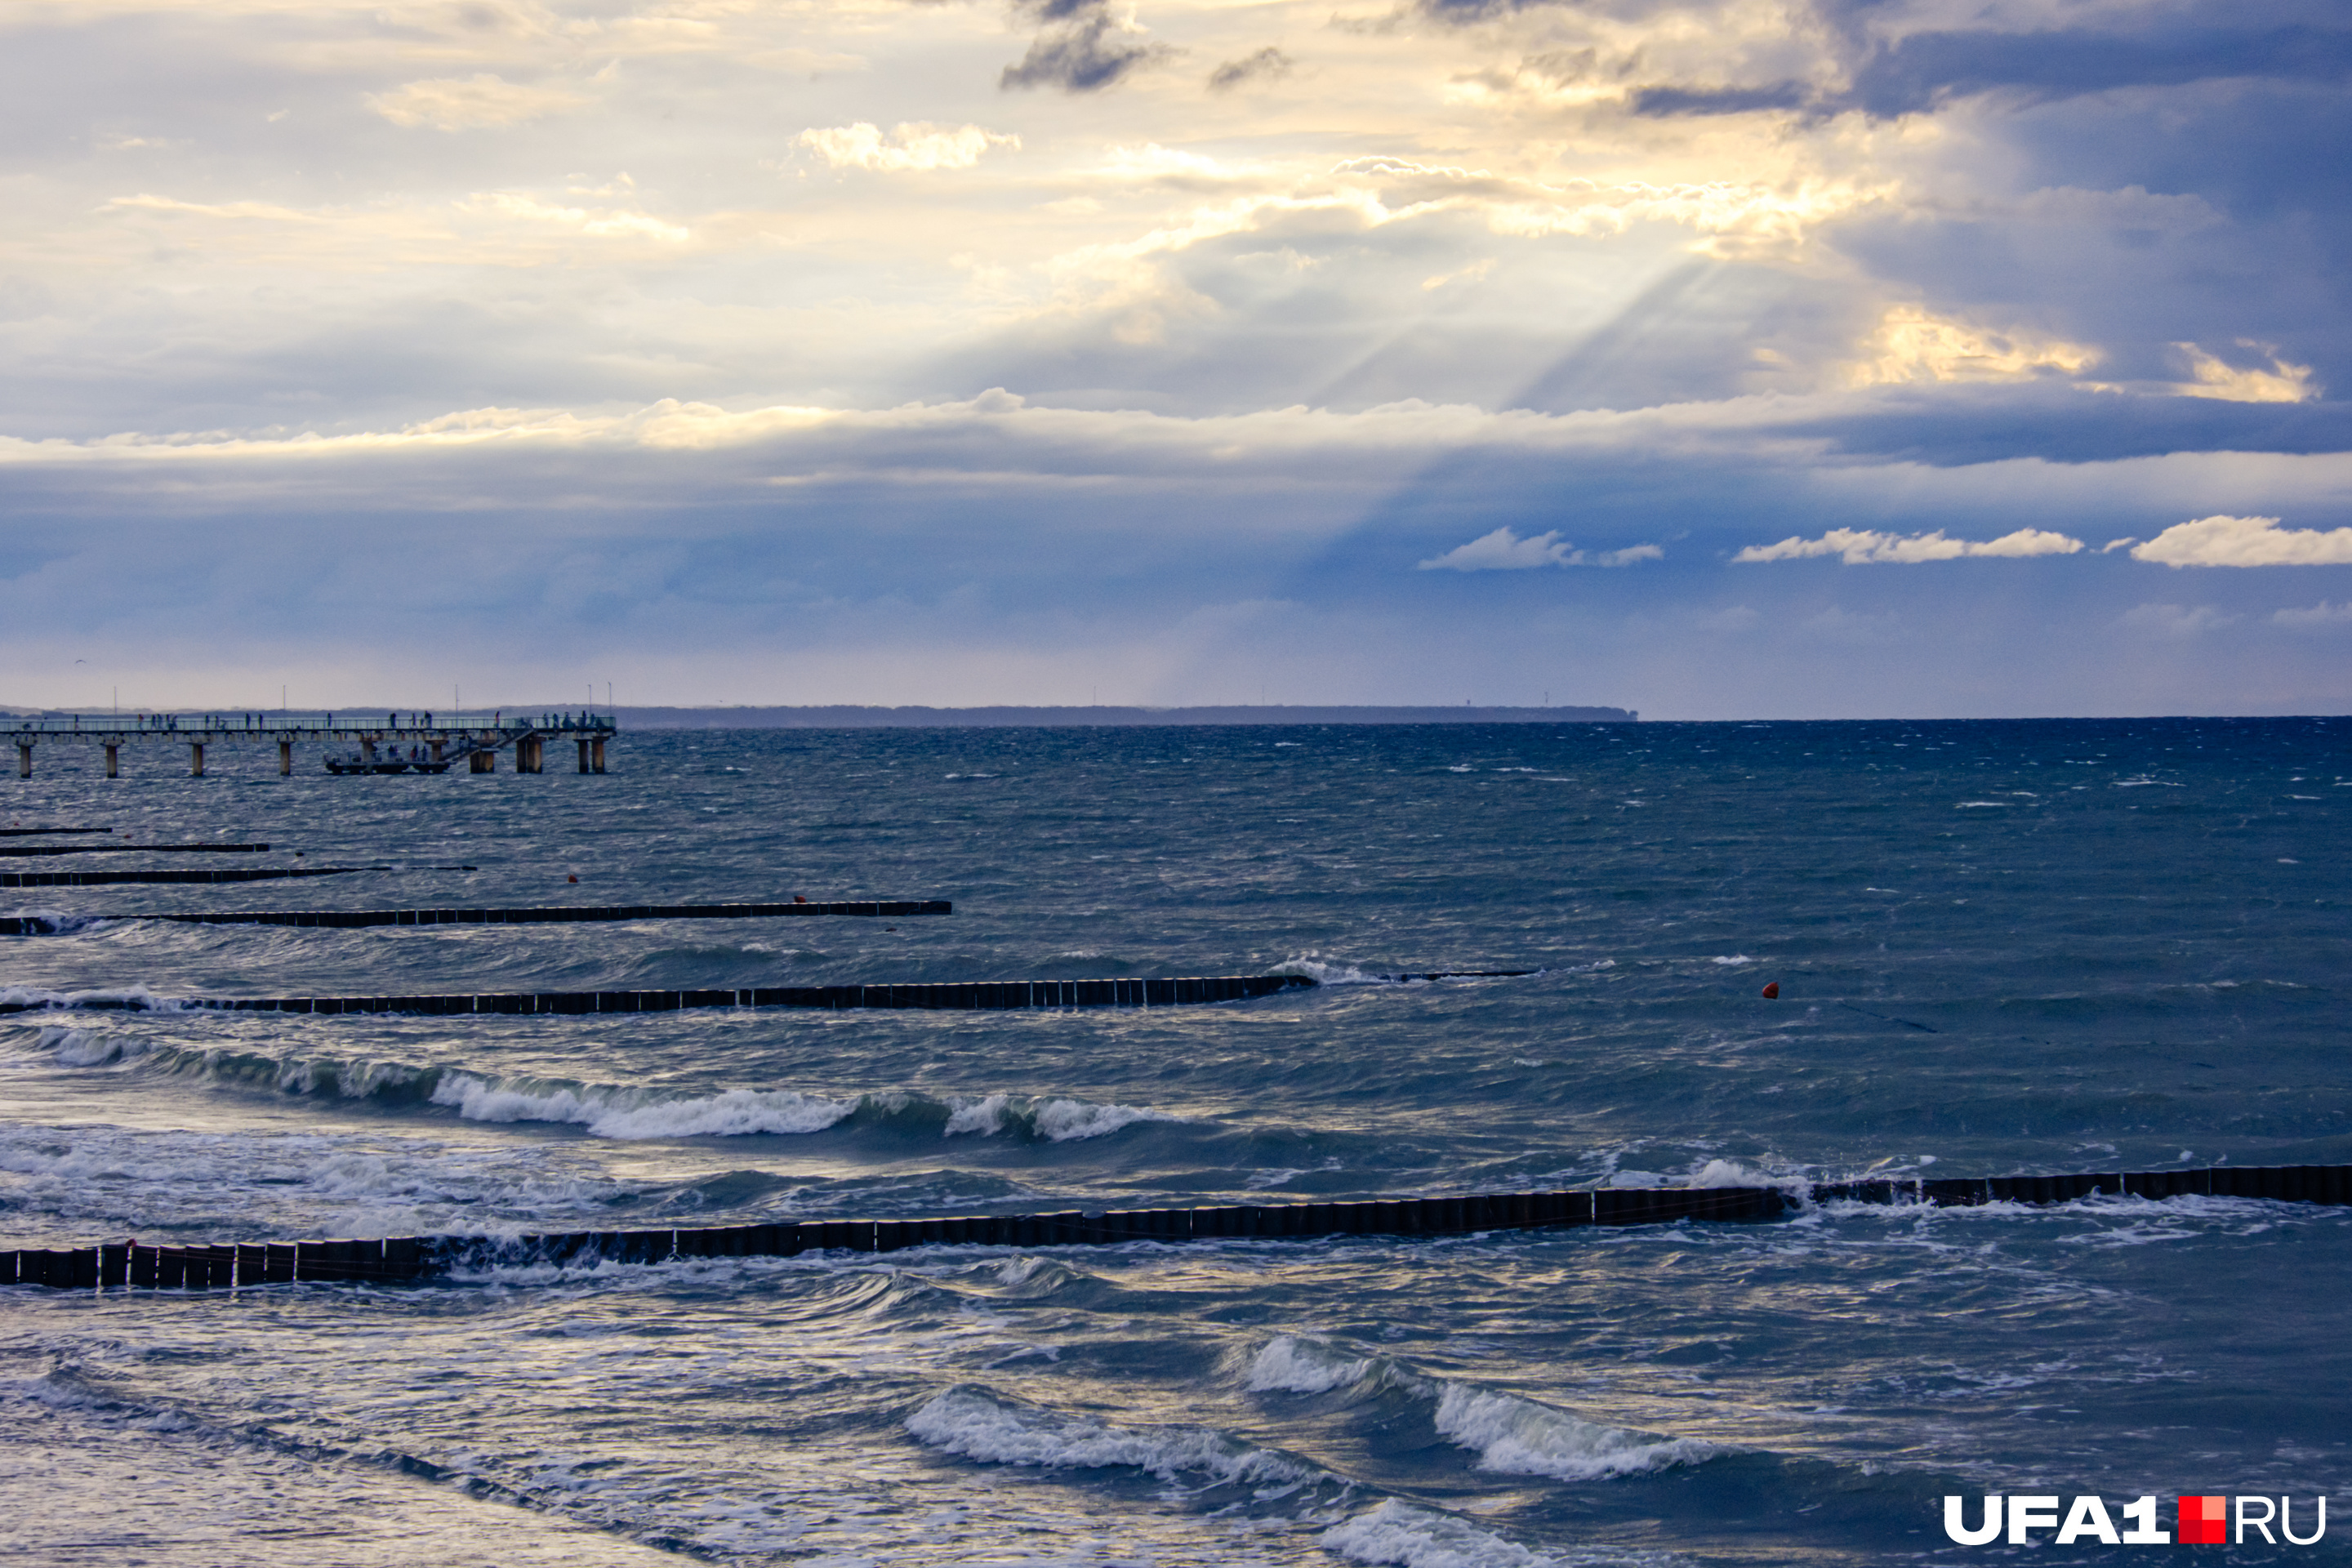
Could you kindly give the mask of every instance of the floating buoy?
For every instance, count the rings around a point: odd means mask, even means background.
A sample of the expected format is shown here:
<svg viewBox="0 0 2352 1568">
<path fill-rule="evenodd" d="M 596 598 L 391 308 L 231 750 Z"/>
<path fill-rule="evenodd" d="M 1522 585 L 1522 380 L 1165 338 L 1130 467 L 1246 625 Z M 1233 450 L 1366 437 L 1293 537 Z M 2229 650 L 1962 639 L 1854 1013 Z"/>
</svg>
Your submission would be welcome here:
<svg viewBox="0 0 2352 1568">
<path fill-rule="evenodd" d="M 1761 994 L 1766 999 L 1778 999 L 1780 993 L 1780 988 L 1777 982 L 1769 983 L 1763 987 Z"/>
<path fill-rule="evenodd" d="M 567 883 L 576 884 L 579 879 L 575 873 L 567 877 Z"/>
<path fill-rule="evenodd" d="M 804 895 L 795 895 L 793 901 L 796 904 L 808 902 Z"/>
</svg>

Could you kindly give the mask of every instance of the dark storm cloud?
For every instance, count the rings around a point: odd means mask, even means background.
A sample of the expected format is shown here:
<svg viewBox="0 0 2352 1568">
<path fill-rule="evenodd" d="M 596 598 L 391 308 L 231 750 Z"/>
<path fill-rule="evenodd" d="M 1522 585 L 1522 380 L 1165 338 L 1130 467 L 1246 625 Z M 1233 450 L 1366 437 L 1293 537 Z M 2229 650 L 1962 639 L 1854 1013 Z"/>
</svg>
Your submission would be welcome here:
<svg viewBox="0 0 2352 1568">
<path fill-rule="evenodd" d="M 1021 6 L 1020 10 L 1044 25 L 1022 61 L 1003 68 L 999 87 L 1003 90 L 1053 88 L 1073 94 L 1097 91 L 1112 86 L 1141 66 L 1176 53 L 1166 45 L 1143 40 L 1109 16 L 1104 0 L 1044 0 L 1039 4 Z"/>
<path fill-rule="evenodd" d="M 1637 115 L 1663 117 L 1731 114 L 1805 107 L 1811 95 L 1801 83 L 1782 83 L 1766 87 L 1741 89 L 1711 89 L 1654 87 L 1638 89 L 1632 97 L 1631 107 Z"/>
<path fill-rule="evenodd" d="M 1280 48 L 1268 46 L 1243 58 L 1223 63 L 1211 74 L 1207 84 L 1212 91 L 1224 92 L 1254 81 L 1271 81 L 1288 75 L 1297 63 Z"/>
<path fill-rule="evenodd" d="M 2263 30 L 2210 27 L 2155 37 L 2080 30 L 2023 34 L 1973 32 L 1916 34 L 1872 55 L 1857 68 L 1852 89 L 1833 102 L 1885 117 L 1924 110 L 1948 99 L 2000 91 L 2029 100 L 2060 99 L 2130 88 L 2179 86 L 2206 80 L 2249 78 L 2334 83 L 2352 75 L 2352 31 L 2295 26 Z"/>
<path fill-rule="evenodd" d="M 1850 84 L 1843 90 L 1817 91 L 1793 80 L 1749 86 L 1662 82 L 1638 89 L 1631 101 L 1633 113 L 1654 117 L 1728 114 L 1801 108 L 1826 114 L 1858 109 L 1879 119 L 1929 110 L 1944 102 L 1996 93 L 2024 102 L 2053 100 L 2136 88 L 2165 88 L 2234 79 L 2337 84 L 2352 78 L 2352 29 L 2332 25 L 2341 13 L 2291 1 L 2243 7 L 2206 6 L 2179 18 L 2140 21 L 2117 28 L 1976 29 L 1915 33 L 1890 42 L 1871 37 L 1864 25 L 1874 7 L 1864 0 L 1819 0 L 1813 13 L 1839 45 Z M 1418 14 L 1442 23 L 1469 26 L 1524 11 L 1586 7 L 1572 0 L 1419 0 Z M 1609 8 L 1618 20 L 1658 7 L 1637 4 Z"/>
</svg>

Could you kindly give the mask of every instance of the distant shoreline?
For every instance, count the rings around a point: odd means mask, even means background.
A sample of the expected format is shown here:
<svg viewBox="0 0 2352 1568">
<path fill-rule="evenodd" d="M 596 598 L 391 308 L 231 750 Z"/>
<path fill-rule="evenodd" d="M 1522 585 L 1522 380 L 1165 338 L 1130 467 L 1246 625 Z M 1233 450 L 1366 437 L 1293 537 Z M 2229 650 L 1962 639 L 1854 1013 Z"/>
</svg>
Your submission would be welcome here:
<svg viewBox="0 0 2352 1568">
<path fill-rule="evenodd" d="M 620 707 L 612 711 L 623 729 L 909 728 L 1093 727 L 1515 723 L 1518 724 L 1637 722 L 1637 711 L 1612 707 L 1334 706 L 1247 705 L 1156 708 L 1109 706 L 940 708 L 831 705 L 708 708 Z"/>
</svg>

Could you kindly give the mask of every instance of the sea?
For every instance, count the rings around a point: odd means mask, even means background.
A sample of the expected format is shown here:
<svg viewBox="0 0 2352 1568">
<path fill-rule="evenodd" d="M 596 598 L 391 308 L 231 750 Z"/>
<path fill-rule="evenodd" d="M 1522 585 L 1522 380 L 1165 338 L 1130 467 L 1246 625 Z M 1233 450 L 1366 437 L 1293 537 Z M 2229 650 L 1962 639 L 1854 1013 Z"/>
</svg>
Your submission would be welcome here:
<svg viewBox="0 0 2352 1568">
<path fill-rule="evenodd" d="M 256 864 L 387 868 L 247 886 L 26 889 L 0 906 L 60 917 L 57 933 L 0 940 L 0 998 L 59 1005 L 0 1019 L 0 1247 L 541 1232 L 1537 1190 L 2351 1162 L 2352 721 L 2319 719 L 624 731 L 598 776 L 552 747 L 546 774 L 279 778 L 275 747 L 215 748 L 200 780 L 175 749 L 126 747 L 120 781 L 70 745 L 45 743 L 0 812 L 14 826 L 106 826 L 124 843 L 268 842 L 270 854 L 14 858 L 5 868 Z M 212 1293 L 0 1291 L 0 1558 L 37 1563 L 385 1564 L 1597 1565 L 2352 1562 L 2352 1211 L 2250 1200 L 2103 1198 L 2051 1207 L 1804 1205 L 1781 1220 L 1402 1238 L 1224 1241 L 480 1268 L 422 1286 L 280 1285 Z M 585 990 L 1265 973 L 1307 973 L 1319 986 L 1213 1006 L 979 1013 L 717 1010 L 603 1016 L 286 1016 L 76 1008 L 75 999 Z M 2095 1495 L 2110 1510 L 2192 1494 L 2283 1498 L 2307 1544 L 1955 1543 L 1941 1500 Z M 163 911 L 777 900 L 950 899 L 952 915 L 326 930 L 158 923 Z"/>
</svg>

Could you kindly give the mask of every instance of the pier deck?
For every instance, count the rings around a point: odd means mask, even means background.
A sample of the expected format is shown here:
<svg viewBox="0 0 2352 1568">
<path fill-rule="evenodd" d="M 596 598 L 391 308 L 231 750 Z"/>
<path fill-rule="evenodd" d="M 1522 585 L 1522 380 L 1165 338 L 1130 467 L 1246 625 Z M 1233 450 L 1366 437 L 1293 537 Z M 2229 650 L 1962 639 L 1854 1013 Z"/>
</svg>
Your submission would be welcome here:
<svg viewBox="0 0 2352 1568">
<path fill-rule="evenodd" d="M 12 736 L 17 750 L 17 777 L 31 778 L 36 746 L 45 742 L 102 746 L 106 777 L 120 777 L 120 748 L 158 743 L 187 745 L 191 776 L 204 776 L 207 747 L 276 744 L 281 775 L 291 774 L 296 745 L 323 745 L 341 752 L 340 771 L 355 773 L 442 772 L 462 756 L 472 773 L 495 773 L 498 752 L 511 749 L 515 772 L 541 773 L 548 742 L 574 741 L 580 773 L 605 773 L 605 746 L 618 732 L 612 716 L 587 711 L 508 715 L 499 711 L 436 716 L 430 711 L 374 713 L 253 711 L 235 713 L 54 713 L 0 719 L 0 732 Z"/>
</svg>

